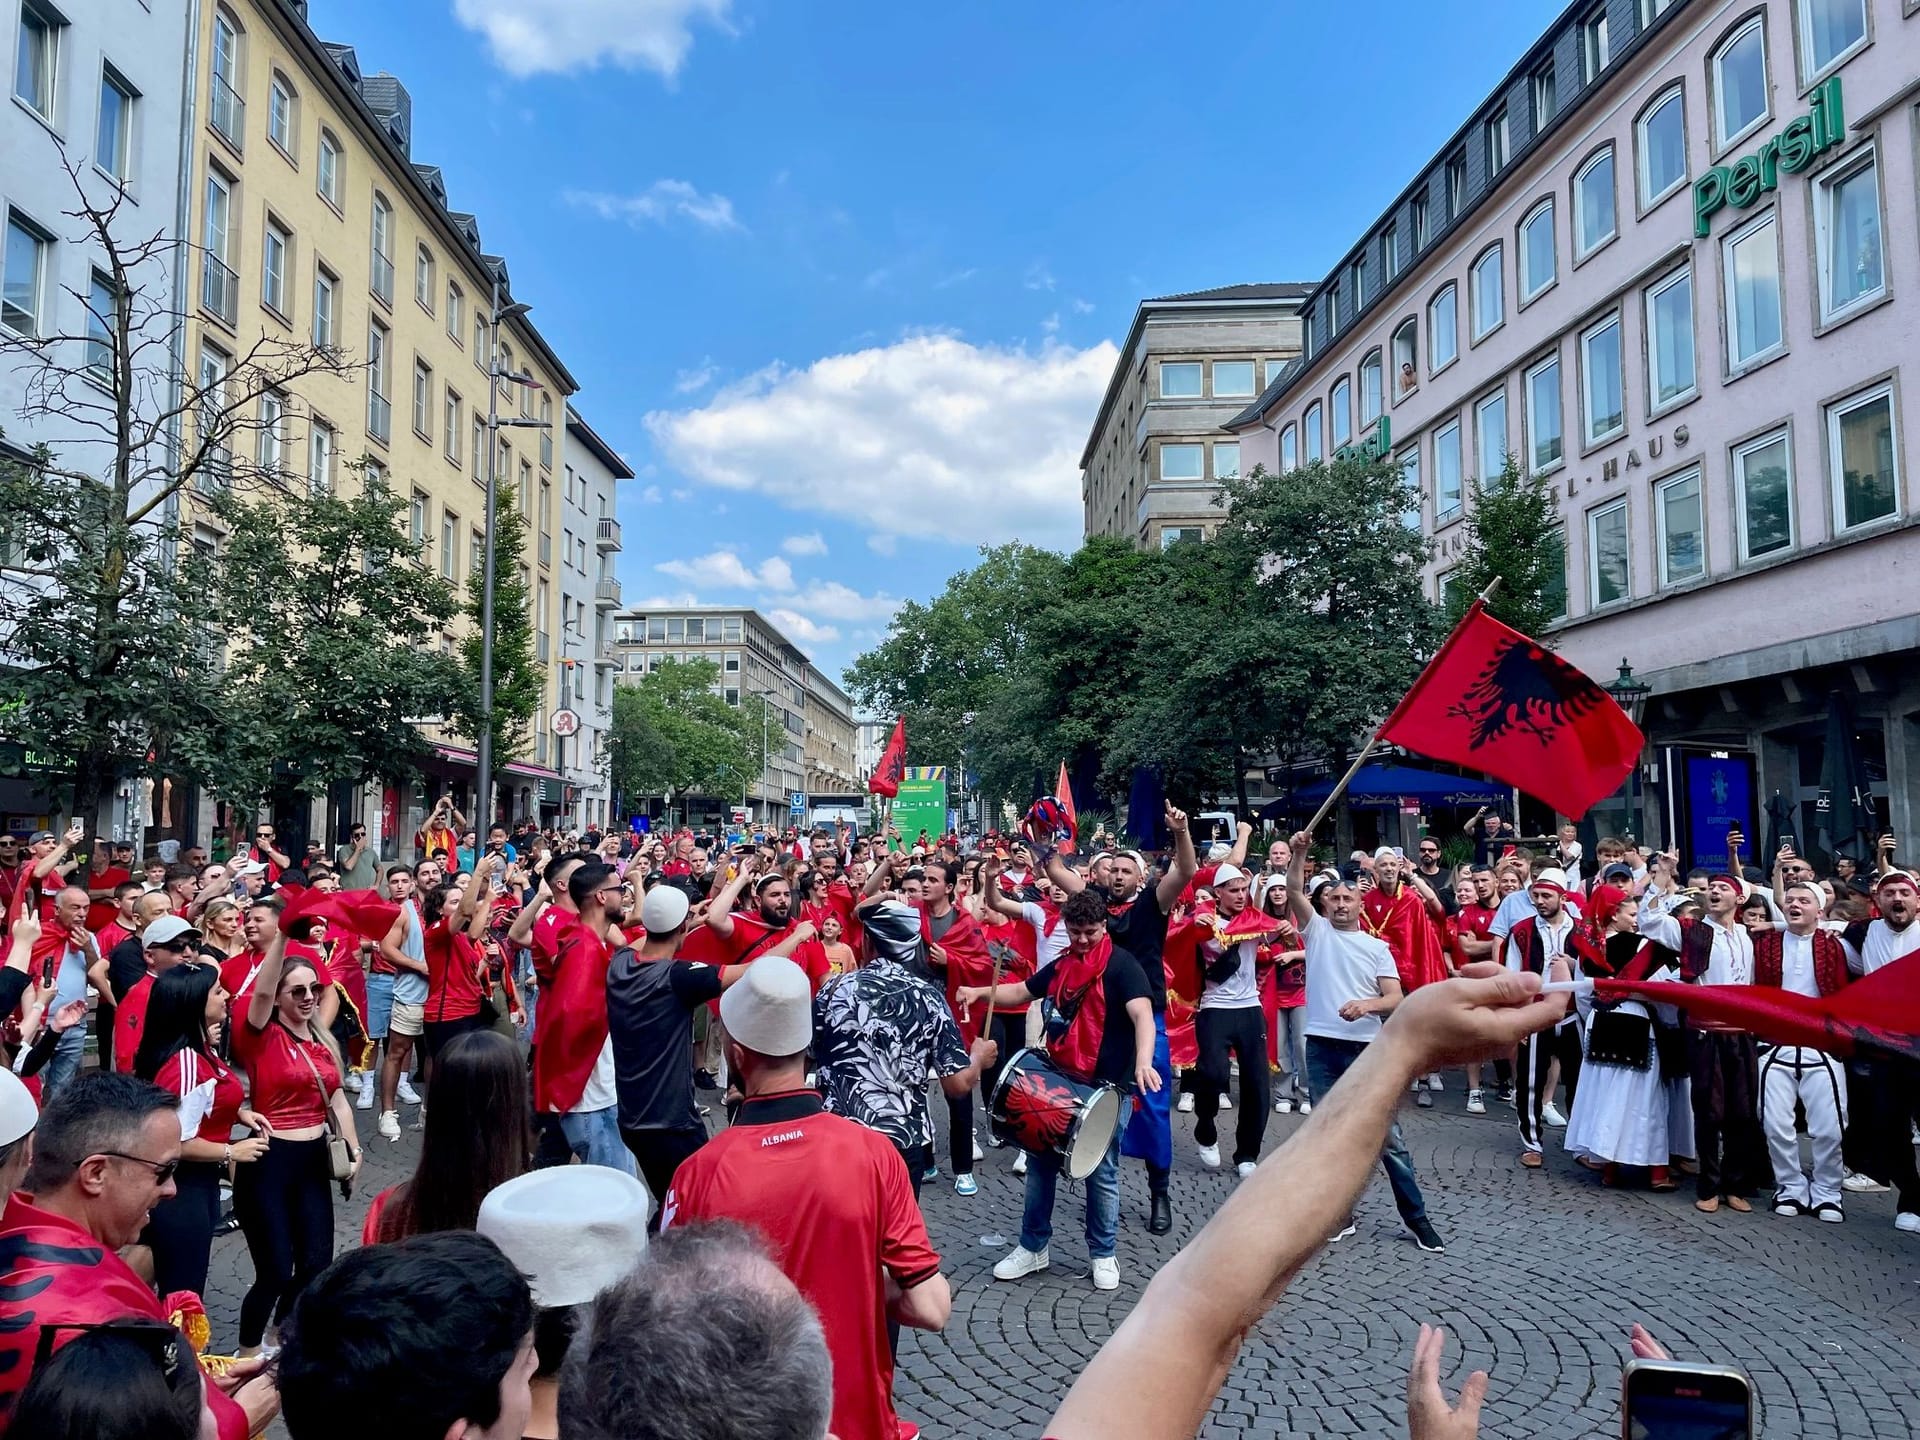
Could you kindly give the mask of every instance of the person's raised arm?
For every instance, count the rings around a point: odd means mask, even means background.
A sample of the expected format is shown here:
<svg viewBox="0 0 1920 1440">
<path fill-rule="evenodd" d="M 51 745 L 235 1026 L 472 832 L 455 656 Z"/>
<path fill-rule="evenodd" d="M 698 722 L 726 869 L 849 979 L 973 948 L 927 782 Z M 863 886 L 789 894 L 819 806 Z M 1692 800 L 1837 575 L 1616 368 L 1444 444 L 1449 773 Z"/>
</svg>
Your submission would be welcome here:
<svg viewBox="0 0 1920 1440">
<path fill-rule="evenodd" d="M 1173 837 L 1173 860 L 1168 872 L 1156 884 L 1156 899 L 1162 914 L 1170 915 L 1174 907 L 1197 872 L 1198 862 L 1193 845 L 1189 819 L 1186 813 L 1170 804 L 1165 806 L 1164 821 Z"/>
<path fill-rule="evenodd" d="M 1156 1274 L 1140 1301 L 1081 1374 L 1044 1431 L 1058 1440 L 1177 1440 L 1197 1434 L 1246 1334 L 1346 1217 L 1377 1164 L 1399 1099 L 1414 1075 L 1488 1058 L 1558 1021 L 1566 1012 L 1565 996 L 1538 1000 L 1538 976 L 1484 973 L 1421 987 L 1282 1148 L 1233 1192 L 1195 1239 Z"/>
<path fill-rule="evenodd" d="M 1288 872 L 1287 900 L 1290 914 L 1303 934 L 1315 915 L 1305 884 L 1305 873 L 1311 842 L 1310 832 L 1302 831 L 1294 834 L 1290 842 L 1290 856 Z"/>
<path fill-rule="evenodd" d="M 490 881 L 492 872 L 504 866 L 504 856 L 489 853 L 478 860 L 472 878 L 463 891 L 458 918 L 469 939 L 478 942 L 484 935 L 491 912 L 492 895 Z"/>
<path fill-rule="evenodd" d="M 1241 819 L 1238 823 L 1235 843 L 1227 858 L 1227 862 L 1238 868 L 1244 869 L 1254 827 L 1247 821 Z"/>
<path fill-rule="evenodd" d="M 1681 948 L 1684 929 L 1677 919 L 1666 911 L 1659 902 L 1663 893 L 1651 885 L 1642 897 L 1638 915 L 1638 932 L 1645 938 L 1675 951 Z M 1670 854 L 1662 854 L 1654 857 L 1650 868 L 1665 874 L 1668 865 L 1677 865 L 1677 859 Z"/>
<path fill-rule="evenodd" d="M 771 956 L 791 957 L 798 948 L 806 942 L 817 938 L 817 931 L 812 922 L 807 920 L 800 920 L 785 938 L 756 958 Z M 726 968 L 744 971 L 745 966 Z"/>
<path fill-rule="evenodd" d="M 737 867 L 736 872 L 712 898 L 704 923 L 711 930 L 722 939 L 730 939 L 734 932 L 732 910 L 741 893 L 757 872 L 761 863 L 756 855 L 743 857 Z"/>
<path fill-rule="evenodd" d="M 552 897 L 546 881 L 542 880 L 537 887 L 534 897 L 524 905 L 510 926 L 507 935 L 508 942 L 515 947 L 525 947 L 530 943 L 534 926 L 540 915 L 552 902 Z"/>
<path fill-rule="evenodd" d="M 1404 873 L 1405 877 L 1420 896 L 1429 917 L 1436 921 L 1444 921 L 1446 914 L 1445 908 L 1434 891 L 1415 868 L 1409 867 Z"/>
<path fill-rule="evenodd" d="M 1000 878 L 1004 870 L 1003 862 L 997 856 L 989 858 L 983 868 L 984 881 L 983 900 L 989 910 L 1005 918 L 1024 919 L 1024 911 L 1020 902 L 1006 895 L 1000 885 Z"/>
<path fill-rule="evenodd" d="M 286 938 L 279 925 L 279 917 L 268 907 L 262 907 L 255 923 L 262 938 L 263 958 L 249 996 L 245 1021 L 253 1032 L 263 1032 L 272 1017 L 285 958 Z"/>
<path fill-rule="evenodd" d="M 1049 850 L 1044 853 L 1044 863 L 1038 866 L 1054 884 L 1067 893 L 1076 893 L 1086 888 L 1087 881 L 1084 875 L 1074 870 L 1057 852 Z M 1037 847 L 1032 847 L 1037 860 L 1043 854 Z"/>
<path fill-rule="evenodd" d="M 53 849 L 36 861 L 30 873 L 30 878 L 36 883 L 43 881 L 60 866 L 72 849 L 84 836 L 84 828 L 77 820 L 68 829 Z"/>
</svg>

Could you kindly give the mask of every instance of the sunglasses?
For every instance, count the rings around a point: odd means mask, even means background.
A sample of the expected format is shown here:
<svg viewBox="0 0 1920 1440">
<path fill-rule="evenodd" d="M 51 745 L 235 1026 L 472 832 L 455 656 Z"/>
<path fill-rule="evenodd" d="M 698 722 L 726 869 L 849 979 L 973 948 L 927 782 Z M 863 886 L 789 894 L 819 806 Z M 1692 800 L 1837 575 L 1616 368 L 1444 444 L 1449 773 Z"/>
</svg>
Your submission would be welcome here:
<svg viewBox="0 0 1920 1440">
<path fill-rule="evenodd" d="M 319 986 L 303 986 L 297 985 L 287 987 L 286 993 L 295 1000 L 301 1000 L 318 997 L 321 991 Z"/>
<path fill-rule="evenodd" d="M 165 1162 L 156 1162 L 137 1156 L 110 1150 L 102 1150 L 94 1153 L 124 1160 L 147 1167 L 153 1172 L 156 1185 L 163 1185 L 173 1178 L 180 1163 L 178 1159 Z"/>
</svg>

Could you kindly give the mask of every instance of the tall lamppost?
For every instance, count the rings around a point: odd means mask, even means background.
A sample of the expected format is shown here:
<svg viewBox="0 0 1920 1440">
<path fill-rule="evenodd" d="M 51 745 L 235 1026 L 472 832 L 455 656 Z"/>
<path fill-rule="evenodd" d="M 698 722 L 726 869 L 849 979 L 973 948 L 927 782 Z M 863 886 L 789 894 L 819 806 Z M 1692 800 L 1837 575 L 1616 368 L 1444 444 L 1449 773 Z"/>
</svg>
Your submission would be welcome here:
<svg viewBox="0 0 1920 1440">
<path fill-rule="evenodd" d="M 1645 707 L 1653 687 L 1635 677 L 1627 660 L 1623 656 L 1617 677 L 1604 688 L 1637 727 L 1642 725 Z M 1629 821 L 1645 832 L 1644 817 L 1641 813 L 1639 792 L 1642 754 L 1636 754 L 1629 780 Z M 1630 834 L 1629 839 L 1641 838 Z M 1645 742 L 1643 731 L 1643 751 Z"/>
</svg>

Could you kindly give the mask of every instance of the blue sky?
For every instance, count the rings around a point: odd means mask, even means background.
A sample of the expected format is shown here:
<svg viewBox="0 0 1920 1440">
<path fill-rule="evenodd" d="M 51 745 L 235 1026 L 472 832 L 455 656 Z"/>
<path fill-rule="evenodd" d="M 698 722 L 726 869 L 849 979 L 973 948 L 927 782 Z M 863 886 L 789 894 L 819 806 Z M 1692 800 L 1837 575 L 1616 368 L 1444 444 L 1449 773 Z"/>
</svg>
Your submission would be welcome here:
<svg viewBox="0 0 1920 1440">
<path fill-rule="evenodd" d="M 364 72 L 395 72 L 414 96 L 414 158 L 443 167 L 453 207 L 477 213 L 488 249 L 508 256 L 515 291 L 583 386 L 576 404 L 640 474 L 621 497 L 625 597 L 757 603 L 833 672 L 877 639 L 900 599 L 930 597 L 982 544 L 1014 538 L 1068 548 L 1079 536 L 1078 453 L 1139 298 L 1236 282 L 1318 279 L 1545 27 L 1559 7 L 1505 0 L 1362 3 L 859 4 L 812 0 L 312 0 L 313 23 L 326 39 L 356 46 Z"/>
</svg>

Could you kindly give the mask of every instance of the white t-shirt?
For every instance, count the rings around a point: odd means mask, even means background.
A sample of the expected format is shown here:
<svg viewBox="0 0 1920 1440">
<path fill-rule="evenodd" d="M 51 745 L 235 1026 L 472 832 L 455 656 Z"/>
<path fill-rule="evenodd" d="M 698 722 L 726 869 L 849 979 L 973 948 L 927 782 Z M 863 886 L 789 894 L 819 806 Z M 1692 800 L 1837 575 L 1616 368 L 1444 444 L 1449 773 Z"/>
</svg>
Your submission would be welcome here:
<svg viewBox="0 0 1920 1440">
<path fill-rule="evenodd" d="M 1350 1022 L 1339 1017 L 1340 1007 L 1352 1000 L 1379 998 L 1383 993 L 1380 979 L 1398 980 L 1399 972 L 1388 944 L 1360 930 L 1337 931 L 1322 915 L 1314 915 L 1305 930 L 1306 972 L 1305 1035 L 1329 1039 L 1367 1042 L 1379 1035 L 1383 1021 L 1375 1014 Z"/>
<path fill-rule="evenodd" d="M 1021 904 L 1021 915 L 1033 929 L 1036 941 L 1037 969 L 1043 968 L 1055 961 L 1066 949 L 1069 942 L 1065 923 L 1055 923 L 1050 934 L 1047 929 L 1048 914 L 1039 904 L 1029 901 Z"/>
<path fill-rule="evenodd" d="M 1197 1009 L 1258 1008 L 1261 1003 L 1257 978 L 1257 940 L 1247 939 L 1236 943 L 1238 966 L 1226 979 L 1217 983 L 1205 983 Z M 1220 960 L 1222 952 L 1221 946 L 1206 941 L 1202 948 L 1203 965 Z"/>
<path fill-rule="evenodd" d="M 1920 949 L 1920 923 L 1909 924 L 1904 930 L 1896 931 L 1883 919 L 1877 919 L 1868 925 L 1860 950 L 1861 962 L 1858 974 L 1871 974 L 1879 969 Z"/>
<path fill-rule="evenodd" d="M 605 1109 L 617 1105 L 616 1070 L 610 1035 L 603 1043 L 594 1067 L 582 1092 L 581 1099 L 567 1113 L 586 1113 Z"/>
</svg>

